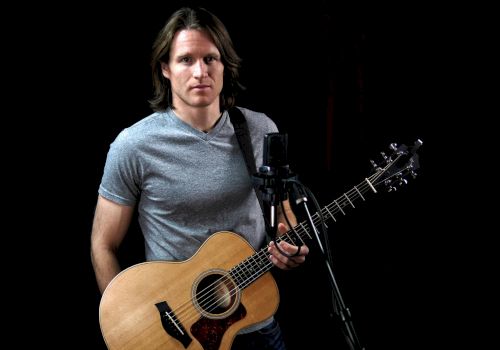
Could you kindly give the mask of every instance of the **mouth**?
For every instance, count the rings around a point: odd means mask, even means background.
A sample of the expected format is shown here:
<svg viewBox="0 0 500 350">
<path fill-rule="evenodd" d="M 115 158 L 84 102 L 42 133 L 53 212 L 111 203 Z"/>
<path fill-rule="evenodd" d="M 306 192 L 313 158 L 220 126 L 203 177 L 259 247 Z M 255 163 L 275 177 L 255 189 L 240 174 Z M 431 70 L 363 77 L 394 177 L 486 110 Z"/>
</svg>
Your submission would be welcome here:
<svg viewBox="0 0 500 350">
<path fill-rule="evenodd" d="M 205 90 L 210 88 L 210 85 L 203 84 L 199 84 L 194 86 L 191 88 L 194 90 Z"/>
</svg>

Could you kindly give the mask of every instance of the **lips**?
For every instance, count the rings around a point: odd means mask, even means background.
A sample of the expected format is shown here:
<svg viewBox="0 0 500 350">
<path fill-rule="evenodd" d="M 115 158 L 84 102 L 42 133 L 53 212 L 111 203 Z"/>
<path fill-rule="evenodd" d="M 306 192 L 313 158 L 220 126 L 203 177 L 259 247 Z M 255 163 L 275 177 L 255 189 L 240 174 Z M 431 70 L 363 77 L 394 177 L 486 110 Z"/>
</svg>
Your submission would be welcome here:
<svg viewBox="0 0 500 350">
<path fill-rule="evenodd" d="M 193 89 L 206 89 L 210 88 L 210 85 L 200 84 L 198 85 L 196 85 L 191 88 Z"/>
</svg>

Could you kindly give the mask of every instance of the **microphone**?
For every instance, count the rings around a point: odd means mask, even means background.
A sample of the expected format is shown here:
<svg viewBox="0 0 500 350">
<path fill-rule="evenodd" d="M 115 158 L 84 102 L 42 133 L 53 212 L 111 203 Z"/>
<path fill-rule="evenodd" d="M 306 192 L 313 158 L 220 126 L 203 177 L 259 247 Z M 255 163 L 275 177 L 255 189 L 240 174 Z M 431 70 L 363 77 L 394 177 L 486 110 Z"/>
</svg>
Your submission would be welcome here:
<svg viewBox="0 0 500 350">
<path fill-rule="evenodd" d="M 280 133 L 267 133 L 264 138 L 264 147 L 263 154 L 264 166 L 275 167 L 288 166 L 287 148 L 288 144 L 288 135 Z"/>
<path fill-rule="evenodd" d="M 259 167 L 259 171 L 254 176 L 254 181 L 258 186 L 262 194 L 262 198 L 270 207 L 270 219 L 269 221 L 271 228 L 277 229 L 276 214 L 276 207 L 282 201 L 288 199 L 288 193 L 287 189 L 288 185 L 287 180 L 294 176 L 289 169 L 287 148 L 288 146 L 288 134 L 275 132 L 266 134 L 264 138 L 263 155 L 263 165 Z"/>
<path fill-rule="evenodd" d="M 287 199 L 286 183 L 282 181 L 288 178 L 290 173 L 289 169 L 287 147 L 288 149 L 288 135 L 285 133 L 269 133 L 264 136 L 263 166 L 259 168 L 259 171 L 267 176 L 272 178 L 272 180 L 269 184 L 275 196 L 271 200 L 273 204 L 277 204 L 281 200 Z"/>
<path fill-rule="evenodd" d="M 263 157 L 263 164 L 256 175 L 260 190 L 263 194 L 263 199 L 272 205 L 276 205 L 282 200 L 287 198 L 286 184 L 282 181 L 289 177 L 289 170 L 287 150 L 288 142 L 288 135 L 283 133 L 267 133 L 264 138 Z"/>
</svg>

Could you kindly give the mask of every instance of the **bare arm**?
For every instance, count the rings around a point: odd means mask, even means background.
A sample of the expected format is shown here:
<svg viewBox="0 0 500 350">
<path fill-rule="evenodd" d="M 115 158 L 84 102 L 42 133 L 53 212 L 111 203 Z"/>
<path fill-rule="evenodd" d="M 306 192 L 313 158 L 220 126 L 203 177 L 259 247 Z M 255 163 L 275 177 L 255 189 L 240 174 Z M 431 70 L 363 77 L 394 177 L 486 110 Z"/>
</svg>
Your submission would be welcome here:
<svg viewBox="0 0 500 350">
<path fill-rule="evenodd" d="M 129 227 L 133 213 L 134 208 L 129 206 L 120 205 L 104 198 L 99 195 L 96 207 L 92 229 L 91 240 L 91 258 L 98 286 L 102 294 L 110 281 L 120 272 L 120 268 L 116 253 Z"/>
<path fill-rule="evenodd" d="M 278 223 L 283 223 L 288 231 L 291 227 L 288 227 L 288 224 L 285 218 L 285 213 L 288 220 L 289 220 L 291 225 L 293 226 L 297 225 L 297 220 L 293 211 L 290 204 L 289 200 L 286 200 L 281 203 L 283 204 L 278 207 L 277 220 L 278 218 Z M 287 231 L 284 232 L 279 232 L 279 234 L 283 234 Z"/>
<path fill-rule="evenodd" d="M 305 256 L 309 253 L 309 249 L 306 244 L 300 247 L 288 243 L 282 240 L 279 244 L 281 250 L 286 253 L 295 256 L 288 257 L 280 253 L 280 252 L 275 246 L 274 242 L 270 242 L 269 247 L 269 251 L 271 254 L 270 258 L 274 265 L 285 270 L 298 266 L 305 261 Z M 278 234 L 280 235 L 286 233 L 290 228 L 284 216 L 285 213 L 292 226 L 297 225 L 297 221 L 290 204 L 288 200 L 282 202 L 283 206 L 279 206 L 277 215 L 278 221 Z M 298 255 L 293 255 L 298 252 Z"/>
</svg>

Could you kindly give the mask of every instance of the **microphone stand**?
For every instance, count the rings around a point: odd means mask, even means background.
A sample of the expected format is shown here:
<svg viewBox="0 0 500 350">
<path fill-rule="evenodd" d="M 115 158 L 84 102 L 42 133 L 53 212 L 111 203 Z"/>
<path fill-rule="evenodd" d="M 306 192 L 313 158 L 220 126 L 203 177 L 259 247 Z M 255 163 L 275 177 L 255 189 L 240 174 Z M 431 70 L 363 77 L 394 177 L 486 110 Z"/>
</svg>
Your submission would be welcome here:
<svg viewBox="0 0 500 350">
<path fill-rule="evenodd" d="M 338 315 L 343 323 L 346 332 L 345 334 L 346 340 L 351 350 L 364 350 L 365 348 L 361 346 L 353 325 L 349 308 L 347 308 L 342 297 L 331 266 L 331 263 L 322 245 L 316 226 L 315 226 L 307 204 L 308 199 L 301 190 L 296 191 L 300 194 L 295 202 L 298 204 L 302 203 L 308 220 L 309 226 L 311 227 L 323 257 L 328 272 L 329 280 L 332 286 L 333 298 L 332 302 L 333 304 L 334 310 Z M 336 301 L 337 305 L 334 305 Z"/>
<path fill-rule="evenodd" d="M 334 310 L 338 315 L 342 321 L 345 328 L 345 336 L 348 344 L 351 350 L 365 350 L 361 346 L 353 326 L 349 309 L 346 307 L 335 279 L 328 254 L 326 254 L 320 239 L 307 205 L 308 199 L 303 190 L 310 193 L 310 191 L 297 180 L 297 175 L 291 172 L 287 163 L 287 135 L 278 133 L 270 133 L 265 135 L 264 144 L 264 165 L 259 168 L 259 172 L 253 175 L 254 186 L 258 186 L 262 196 L 262 202 L 266 202 L 270 207 L 270 211 L 269 224 L 264 215 L 267 233 L 269 237 L 274 240 L 277 236 L 277 213 L 276 206 L 288 198 L 288 193 L 290 184 L 297 184 L 293 186 L 297 191 L 297 199 L 296 204 L 302 203 L 308 220 L 309 226 L 311 227 L 326 264 L 330 282 L 332 286 L 332 303 Z M 321 212 L 318 206 L 318 214 L 323 224 Z M 316 205 L 315 197 L 311 193 L 311 197 Z M 290 256 L 284 252 L 280 252 L 286 256 Z M 263 210 L 265 206 L 261 203 Z"/>
<path fill-rule="evenodd" d="M 297 175 L 290 172 L 288 166 L 276 167 L 263 166 L 259 168 L 259 173 L 254 175 L 254 182 L 260 185 L 259 188 L 263 196 L 263 200 L 269 204 L 270 210 L 269 223 L 266 223 L 268 234 L 271 238 L 275 238 L 277 234 L 277 211 L 276 206 L 283 200 L 287 199 L 290 184 L 301 184 L 296 180 Z M 361 346 L 352 322 L 350 310 L 346 307 L 332 269 L 330 260 L 324 249 L 317 229 L 311 215 L 307 204 L 308 198 L 298 186 L 293 186 L 297 194 L 296 204 L 302 204 L 307 217 L 308 222 L 314 234 L 315 238 L 324 260 L 328 273 L 329 281 L 332 287 L 333 298 L 332 303 L 335 311 L 338 315 L 344 326 L 346 340 L 351 350 L 364 350 L 365 348 Z"/>
</svg>

